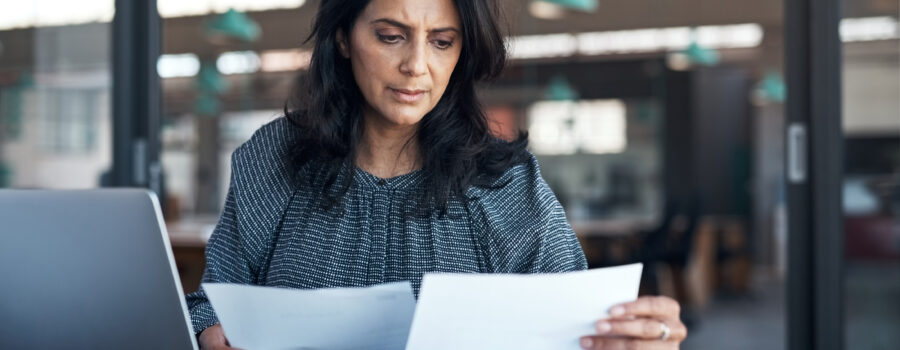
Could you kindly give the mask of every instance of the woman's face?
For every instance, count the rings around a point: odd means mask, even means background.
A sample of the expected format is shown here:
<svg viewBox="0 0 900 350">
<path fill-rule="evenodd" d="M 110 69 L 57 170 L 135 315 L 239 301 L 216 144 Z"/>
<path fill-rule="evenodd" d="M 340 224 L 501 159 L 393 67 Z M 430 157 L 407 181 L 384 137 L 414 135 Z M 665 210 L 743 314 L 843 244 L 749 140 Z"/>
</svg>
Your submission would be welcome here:
<svg viewBox="0 0 900 350">
<path fill-rule="evenodd" d="M 341 33 L 338 38 L 342 55 L 350 60 L 355 79 L 367 103 L 366 116 L 376 118 L 373 122 L 396 126 L 409 126 L 417 124 L 425 115 L 434 108 L 444 92 L 461 53 L 462 39 L 459 16 L 452 0 L 372 0 L 357 19 L 347 42 Z"/>
</svg>

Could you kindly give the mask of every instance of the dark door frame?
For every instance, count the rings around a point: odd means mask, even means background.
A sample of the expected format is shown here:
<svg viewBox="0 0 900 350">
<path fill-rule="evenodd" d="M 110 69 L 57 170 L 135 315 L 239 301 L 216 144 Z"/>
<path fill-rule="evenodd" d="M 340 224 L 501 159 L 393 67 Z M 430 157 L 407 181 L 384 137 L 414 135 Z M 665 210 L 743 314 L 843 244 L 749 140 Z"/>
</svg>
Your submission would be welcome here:
<svg viewBox="0 0 900 350">
<path fill-rule="evenodd" d="M 113 64 L 112 87 L 113 160 L 111 169 L 103 181 L 103 186 L 148 188 L 161 195 L 162 186 L 162 171 L 160 163 L 161 85 L 156 66 L 161 48 L 161 23 L 156 0 L 135 1 L 127 0 L 115 0 L 115 14 L 112 25 L 112 60 Z"/>
<path fill-rule="evenodd" d="M 787 135 L 787 177 L 788 219 L 789 223 L 787 305 L 788 349 L 842 349 L 844 345 L 843 308 L 843 227 L 841 194 L 843 165 L 843 151 L 841 113 L 841 83 L 842 61 L 839 28 L 841 12 L 841 0 L 785 0 L 785 42 L 788 95 L 786 109 L 788 125 Z"/>
</svg>

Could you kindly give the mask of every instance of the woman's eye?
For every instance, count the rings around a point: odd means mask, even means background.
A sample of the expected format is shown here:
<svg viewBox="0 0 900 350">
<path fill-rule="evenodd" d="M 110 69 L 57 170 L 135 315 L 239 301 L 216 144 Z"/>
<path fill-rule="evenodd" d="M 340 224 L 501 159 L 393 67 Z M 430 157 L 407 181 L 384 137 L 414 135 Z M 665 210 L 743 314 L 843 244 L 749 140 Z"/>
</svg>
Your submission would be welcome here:
<svg viewBox="0 0 900 350">
<path fill-rule="evenodd" d="M 391 44 L 396 43 L 403 39 L 402 36 L 398 35 L 386 35 L 378 34 L 378 38 L 383 42 Z"/>
<path fill-rule="evenodd" d="M 435 45 L 438 49 L 442 49 L 442 50 L 450 48 L 453 44 L 453 42 L 452 41 L 440 40 L 436 40 L 435 42 L 434 40 Z"/>
</svg>

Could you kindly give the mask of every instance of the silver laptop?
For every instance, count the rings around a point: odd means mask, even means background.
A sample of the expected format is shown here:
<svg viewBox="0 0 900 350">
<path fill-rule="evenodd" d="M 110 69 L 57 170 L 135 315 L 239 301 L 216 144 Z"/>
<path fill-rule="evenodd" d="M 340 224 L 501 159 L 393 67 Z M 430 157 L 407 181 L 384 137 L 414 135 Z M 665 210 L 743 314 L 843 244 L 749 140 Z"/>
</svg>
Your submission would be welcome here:
<svg viewBox="0 0 900 350">
<path fill-rule="evenodd" d="M 154 194 L 143 190 L 124 189 L 78 191 L 0 190 L 0 349 L 197 349 L 184 298 L 158 202 Z"/>
</svg>

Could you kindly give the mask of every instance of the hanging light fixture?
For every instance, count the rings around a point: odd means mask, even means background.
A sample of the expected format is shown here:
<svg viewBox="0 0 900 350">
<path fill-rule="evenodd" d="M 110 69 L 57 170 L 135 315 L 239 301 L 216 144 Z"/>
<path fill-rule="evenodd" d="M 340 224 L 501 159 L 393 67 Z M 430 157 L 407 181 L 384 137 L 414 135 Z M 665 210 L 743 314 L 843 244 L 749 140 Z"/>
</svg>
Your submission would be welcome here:
<svg viewBox="0 0 900 350">
<path fill-rule="evenodd" d="M 261 32 L 259 25 L 244 13 L 236 11 L 232 8 L 227 11 L 217 16 L 206 24 L 206 33 L 208 38 L 213 41 L 220 41 L 237 40 L 245 42 L 253 42 L 259 39 Z"/>
<path fill-rule="evenodd" d="M 195 98 L 194 109 L 195 113 L 202 116 L 214 116 L 219 114 L 222 110 L 222 104 L 218 97 L 227 91 L 229 87 L 228 83 L 217 69 L 213 62 L 204 62 L 201 66 L 200 71 L 195 80 L 197 94 Z"/>
<path fill-rule="evenodd" d="M 764 105 L 770 103 L 782 103 L 786 101 L 787 93 L 787 88 L 781 73 L 774 71 L 769 71 L 757 84 L 753 92 L 752 98 L 755 103 L 759 105 Z"/>
<path fill-rule="evenodd" d="M 229 88 L 228 82 L 222 77 L 221 73 L 217 70 L 216 65 L 212 62 L 204 62 L 201 67 L 201 69 L 197 77 L 197 86 L 199 90 L 219 94 L 225 93 Z"/>
<path fill-rule="evenodd" d="M 540 0 L 540 1 L 552 4 L 555 4 L 567 9 L 578 10 L 588 12 L 593 12 L 597 9 L 598 5 L 598 0 Z"/>
<path fill-rule="evenodd" d="M 667 64 L 670 69 L 682 71 L 687 70 L 694 66 L 700 65 L 705 66 L 714 66 L 720 63 L 721 59 L 720 51 L 700 45 L 697 38 L 697 30 L 695 27 L 691 32 L 691 37 L 689 45 L 683 50 L 676 52 L 670 53 L 667 58 Z"/>
<path fill-rule="evenodd" d="M 245 44 L 255 42 L 262 34 L 259 25 L 244 13 L 231 8 L 229 10 L 215 17 L 205 24 L 206 36 L 212 43 L 223 46 L 236 41 Z M 201 63 L 200 70 L 196 78 L 196 88 L 197 94 L 195 99 L 194 110 L 199 115 L 214 116 L 222 112 L 223 107 L 219 97 L 229 89 L 229 83 L 222 77 L 221 73 L 214 62 L 207 61 Z"/>
<path fill-rule="evenodd" d="M 595 12 L 598 6 L 598 0 L 534 0 L 529 5 L 529 11 L 531 15 L 537 18 L 552 20 L 563 18 L 568 10 L 572 10 L 586 12 Z"/>
<path fill-rule="evenodd" d="M 561 75 L 557 75 L 551 79 L 544 94 L 545 99 L 556 101 L 573 101 L 579 99 L 579 94 L 572 86 L 565 77 Z"/>
<path fill-rule="evenodd" d="M 721 59 L 720 53 L 716 50 L 700 46 L 694 39 L 683 53 L 687 56 L 691 63 L 708 66 L 717 65 Z"/>
</svg>

